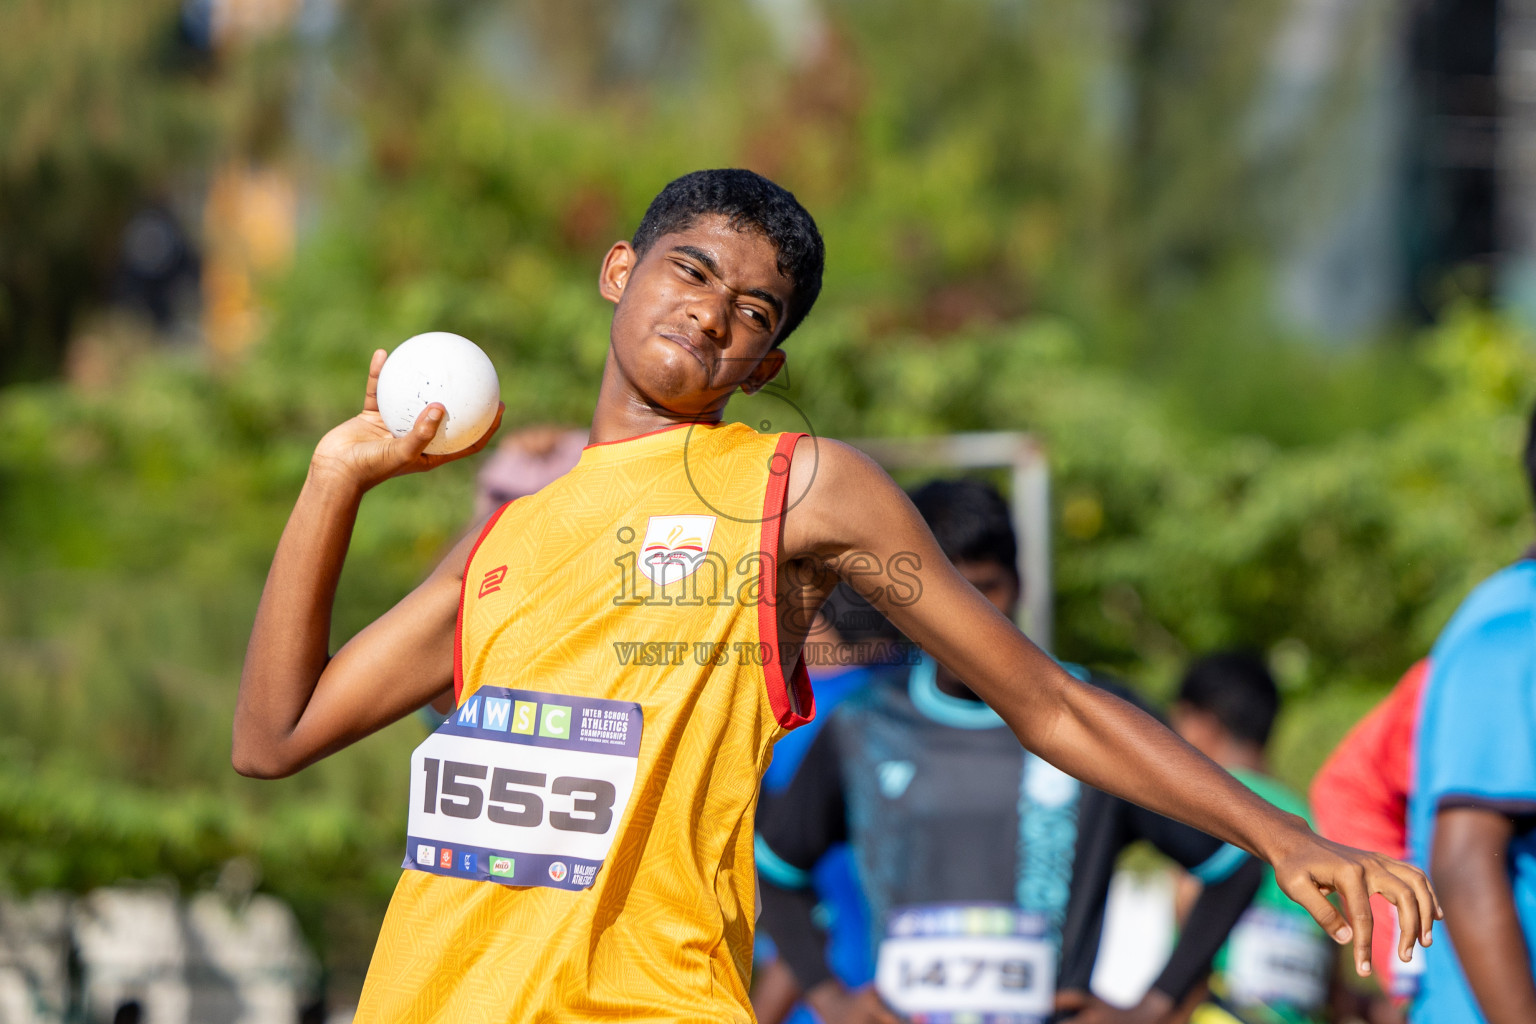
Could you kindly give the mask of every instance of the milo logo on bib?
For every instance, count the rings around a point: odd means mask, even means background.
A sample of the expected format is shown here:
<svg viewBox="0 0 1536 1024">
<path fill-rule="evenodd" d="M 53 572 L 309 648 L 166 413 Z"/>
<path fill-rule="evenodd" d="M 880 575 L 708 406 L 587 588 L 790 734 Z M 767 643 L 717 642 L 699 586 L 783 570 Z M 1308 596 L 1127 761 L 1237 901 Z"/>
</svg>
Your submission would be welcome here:
<svg viewBox="0 0 1536 1024">
<path fill-rule="evenodd" d="M 574 890 L 590 888 L 607 855 L 634 788 L 643 721 L 639 704 L 485 686 L 474 692 L 413 754 L 405 868 L 515 886 L 543 886 Z"/>
</svg>

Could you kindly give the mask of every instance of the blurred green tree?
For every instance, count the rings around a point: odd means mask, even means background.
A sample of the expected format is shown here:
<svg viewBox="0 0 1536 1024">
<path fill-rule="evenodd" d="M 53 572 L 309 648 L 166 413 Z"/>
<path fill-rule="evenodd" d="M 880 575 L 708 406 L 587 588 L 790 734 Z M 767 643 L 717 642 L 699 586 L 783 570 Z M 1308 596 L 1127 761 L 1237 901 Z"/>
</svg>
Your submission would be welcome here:
<svg viewBox="0 0 1536 1024">
<path fill-rule="evenodd" d="M 17 0 L 0 6 L 0 182 L 0 383 L 55 374 L 82 311 L 101 304 L 124 224 L 135 208 L 149 200 L 167 201 L 174 177 L 187 174 L 206 151 L 218 116 L 207 89 L 176 47 L 177 0 L 150 0 L 129 5 L 91 0 Z"/>
</svg>

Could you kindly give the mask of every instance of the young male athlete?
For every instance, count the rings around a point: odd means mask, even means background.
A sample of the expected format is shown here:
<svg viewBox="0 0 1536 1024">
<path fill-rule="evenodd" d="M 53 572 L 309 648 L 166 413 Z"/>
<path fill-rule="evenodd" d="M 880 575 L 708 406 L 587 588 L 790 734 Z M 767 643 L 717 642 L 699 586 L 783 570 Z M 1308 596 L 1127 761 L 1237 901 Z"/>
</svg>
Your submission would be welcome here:
<svg viewBox="0 0 1536 1024">
<path fill-rule="evenodd" d="M 758 813 L 758 868 L 764 880 L 762 921 L 824 1024 L 900 1020 L 892 1009 L 932 1021 L 969 1011 L 997 1024 L 1043 1020 L 1058 1008 L 1084 1024 L 1159 1023 L 1205 974 L 1215 953 L 1259 887 L 1261 863 L 1204 833 L 1083 786 L 1022 748 L 999 716 L 942 666 L 925 656 L 915 664 L 879 670 L 871 684 L 832 713 L 782 796 L 765 796 Z M 1208 882 L 1164 971 L 1137 1007 L 1121 1010 L 1088 995 L 1113 869 L 1125 847 L 1145 838 Z M 911 499 L 946 555 L 978 590 L 1011 619 L 1021 594 L 1015 537 L 1007 504 L 993 488 L 977 480 L 937 480 L 914 491 Z M 817 898 L 808 886 L 827 851 L 844 842 L 851 844 L 863 895 L 861 958 L 850 958 L 817 924 Z M 979 958 L 988 964 L 974 974 L 959 957 Z M 1061 964 L 1060 1001 L 1050 964 Z M 917 937 L 904 924 L 926 921 Z M 1087 680 L 1087 670 L 1068 664 L 1068 671 Z"/>
<path fill-rule="evenodd" d="M 1367 967 L 1371 890 L 1398 903 L 1405 959 L 1438 910 L 1425 877 L 1407 865 L 1321 840 L 1299 819 L 1275 810 L 1141 711 L 1061 671 L 950 566 L 900 489 L 869 459 L 844 444 L 720 423 L 729 396 L 762 388 L 785 364 L 784 343 L 820 291 L 823 246 L 812 220 L 789 193 L 753 173 L 727 170 L 696 172 L 671 183 L 653 201 L 632 241 L 614 243 L 601 264 L 598 291 L 616 307 L 588 445 L 576 468 L 536 494 L 503 507 L 408 596 L 330 656 L 328 641 L 334 590 L 362 494 L 392 476 L 430 469 L 452 457 L 423 455 L 445 411 L 430 405 L 401 439 L 384 429 L 373 395 L 384 352 L 374 353 L 363 412 L 323 437 L 276 553 L 255 619 L 236 708 L 232 760 L 245 775 L 286 776 L 403 716 L 452 686 L 459 710 L 413 755 L 407 865 L 389 909 L 359 1005 L 357 1021 L 748 1020 L 754 889 L 752 820 L 759 780 L 776 738 L 814 713 L 798 648 L 821 601 L 841 577 L 995 708 L 1029 750 L 1081 780 L 1190 823 L 1271 861 L 1283 886 Z"/>
<path fill-rule="evenodd" d="M 1216 959 L 1208 1000 L 1189 1018 L 1196 1024 L 1316 1024 L 1324 1018 L 1336 973 L 1337 957 L 1326 936 L 1299 906 L 1284 896 L 1268 869 L 1256 897 Z M 1203 656 L 1186 670 L 1170 720 L 1177 733 L 1273 805 L 1304 818 L 1309 814 L 1305 800 L 1269 774 L 1266 749 L 1280 706 L 1279 689 L 1263 660 L 1248 651 L 1224 651 Z"/>
</svg>

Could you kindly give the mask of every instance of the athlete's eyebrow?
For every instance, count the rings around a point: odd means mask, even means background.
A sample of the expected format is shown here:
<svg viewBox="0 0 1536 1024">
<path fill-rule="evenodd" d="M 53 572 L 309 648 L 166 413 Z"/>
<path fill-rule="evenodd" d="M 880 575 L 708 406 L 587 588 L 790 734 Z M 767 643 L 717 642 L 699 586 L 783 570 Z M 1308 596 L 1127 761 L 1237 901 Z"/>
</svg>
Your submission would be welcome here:
<svg viewBox="0 0 1536 1024">
<path fill-rule="evenodd" d="M 783 307 L 781 301 L 770 292 L 763 289 L 749 289 L 746 294 L 759 299 L 770 305 L 774 312 L 776 318 L 782 317 L 783 311 Z"/>
<path fill-rule="evenodd" d="M 678 245 L 670 251 L 686 255 L 700 263 L 714 276 L 720 276 L 718 265 L 712 256 L 704 250 L 691 245 Z M 766 303 L 772 308 L 777 318 L 783 316 L 783 305 L 780 299 L 767 290 L 754 288 L 747 290 L 745 294 L 757 298 Z"/>
<path fill-rule="evenodd" d="M 692 245 L 679 245 L 670 250 L 675 253 L 680 253 L 686 255 L 700 263 L 713 275 L 719 277 L 719 267 L 713 257 L 705 251 Z"/>
</svg>

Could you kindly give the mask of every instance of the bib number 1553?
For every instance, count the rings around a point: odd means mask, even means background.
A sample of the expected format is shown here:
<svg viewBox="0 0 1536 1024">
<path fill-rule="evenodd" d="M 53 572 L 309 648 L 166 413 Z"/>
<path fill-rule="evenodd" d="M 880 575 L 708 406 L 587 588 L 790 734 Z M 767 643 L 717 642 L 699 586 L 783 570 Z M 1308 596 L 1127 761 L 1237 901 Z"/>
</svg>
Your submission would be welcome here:
<svg viewBox="0 0 1536 1024">
<path fill-rule="evenodd" d="M 524 828 L 537 828 L 547 820 L 542 791 L 573 798 L 570 811 L 551 810 L 547 816 L 550 827 L 562 831 L 603 835 L 612 827 L 617 789 L 607 780 L 558 775 L 551 783 L 545 773 L 428 757 L 422 759 L 422 769 L 425 776 L 421 812 L 471 820 L 483 817 L 496 824 Z"/>
<path fill-rule="evenodd" d="M 412 753 L 406 868 L 514 886 L 544 885 L 571 890 L 591 887 L 620 832 L 637 776 L 643 717 L 639 704 L 482 685 Z"/>
</svg>

